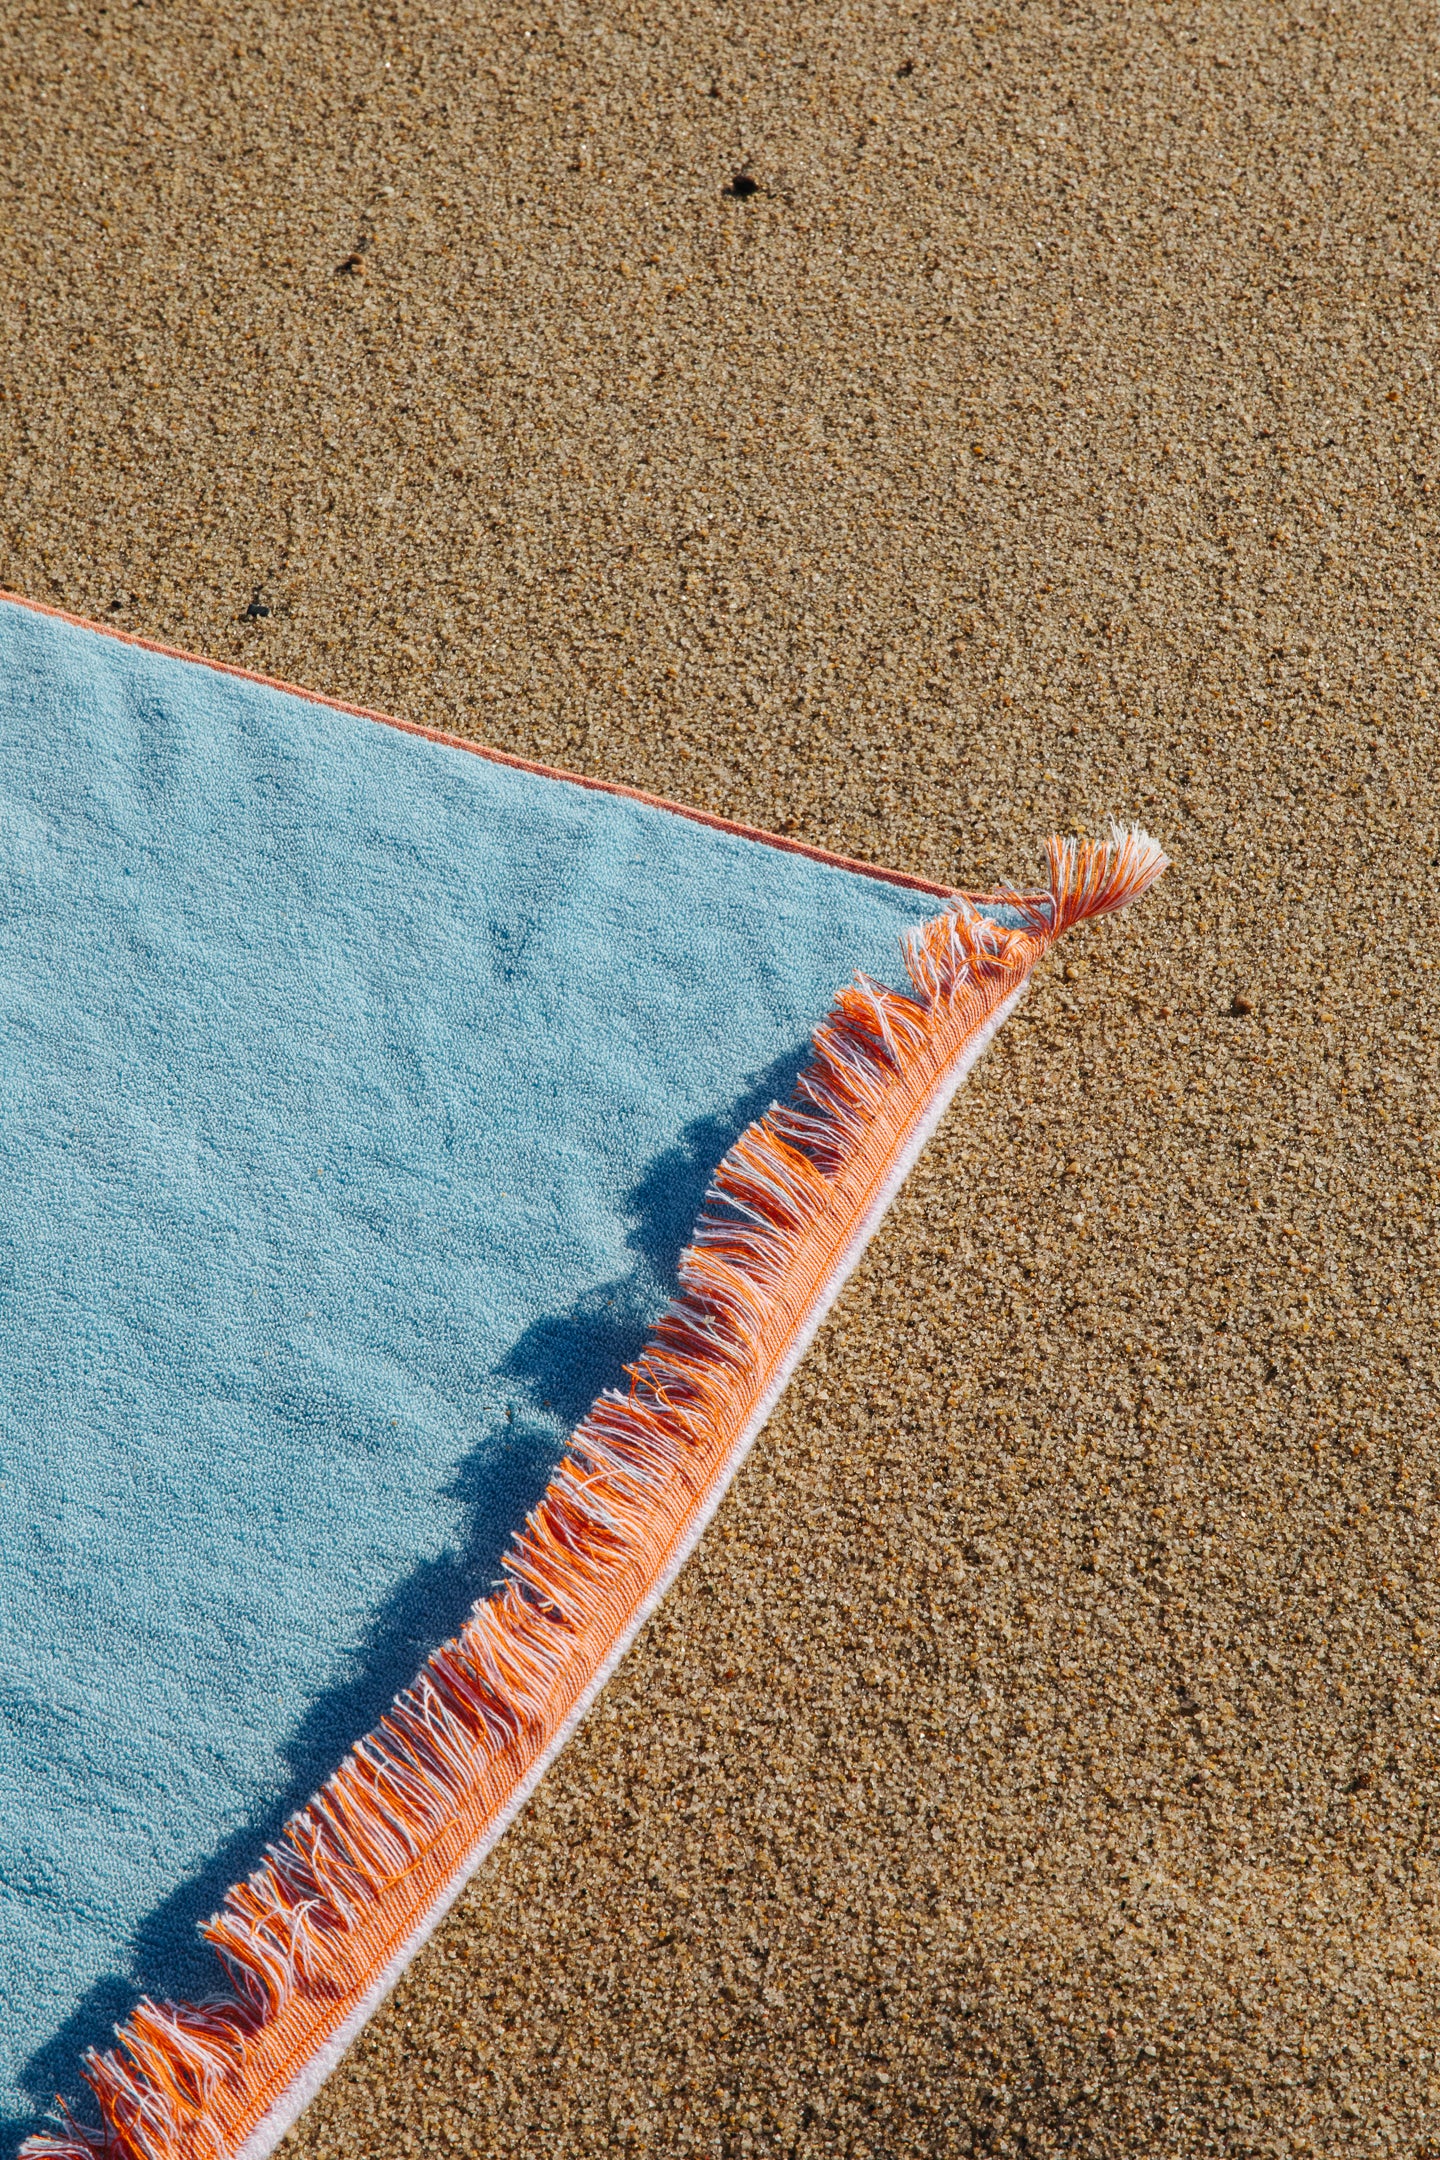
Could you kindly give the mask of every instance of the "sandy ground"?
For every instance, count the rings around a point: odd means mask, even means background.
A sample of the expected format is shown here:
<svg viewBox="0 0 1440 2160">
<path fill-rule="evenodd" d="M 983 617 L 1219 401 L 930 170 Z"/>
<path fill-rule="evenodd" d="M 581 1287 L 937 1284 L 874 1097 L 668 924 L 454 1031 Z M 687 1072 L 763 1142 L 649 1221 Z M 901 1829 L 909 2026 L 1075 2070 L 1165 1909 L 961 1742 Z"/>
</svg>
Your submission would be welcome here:
<svg viewBox="0 0 1440 2160">
<path fill-rule="evenodd" d="M 284 2148 L 291 2160 L 403 2155 L 1428 2155 L 1440 2150 L 1435 1377 L 1436 509 L 1438 30 L 1423 8 L 809 5 L 495 9 L 46 4 L 5 8 L 0 71 L 1 581 L 40 598 L 353 698 L 948 880 L 1033 876 L 1045 832 L 1138 815 L 1171 846 L 1176 868 L 1137 915 L 1078 937 L 957 1103 L 680 1586 L 539 1798 Z"/>
</svg>

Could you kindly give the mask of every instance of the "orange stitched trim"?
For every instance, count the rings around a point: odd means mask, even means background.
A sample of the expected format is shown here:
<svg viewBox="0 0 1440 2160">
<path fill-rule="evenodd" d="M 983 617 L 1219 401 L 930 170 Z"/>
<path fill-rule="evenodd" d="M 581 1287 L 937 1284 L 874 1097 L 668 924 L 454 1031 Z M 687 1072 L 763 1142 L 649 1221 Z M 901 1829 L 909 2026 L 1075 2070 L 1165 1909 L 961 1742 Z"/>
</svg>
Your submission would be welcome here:
<svg viewBox="0 0 1440 2160">
<path fill-rule="evenodd" d="M 1156 842 L 1134 831 L 1106 843 L 1052 840 L 1048 891 L 1003 896 L 1017 923 L 1001 927 L 966 896 L 906 937 L 910 997 L 858 975 L 821 1025 L 791 1101 L 752 1124 L 720 1163 L 693 1238 L 679 1262 L 679 1290 L 629 1373 L 629 1390 L 601 1395 L 504 1561 L 507 1582 L 440 1648 L 203 1930 L 226 1964 L 235 1993 L 198 2006 L 143 2002 L 118 2032 L 119 2048 L 88 2054 L 83 2071 L 101 2106 L 102 2128 L 76 2125 L 26 2142 L 28 2160 L 228 2160 L 269 2116 L 458 1878 L 615 1650 L 629 1639 L 649 1593 L 727 1475 L 740 1441 L 950 1075 L 1065 927 L 1135 900 L 1167 866 Z"/>
<path fill-rule="evenodd" d="M 482 757 L 495 764 L 657 808 L 709 828 L 894 885 L 951 899 L 956 889 L 911 874 L 866 863 L 618 783 L 538 763 L 473 740 L 353 704 L 234 665 L 174 648 L 0 588 L 0 600 L 167 658 L 182 660 L 224 675 L 301 698 L 307 702 Z"/>
</svg>

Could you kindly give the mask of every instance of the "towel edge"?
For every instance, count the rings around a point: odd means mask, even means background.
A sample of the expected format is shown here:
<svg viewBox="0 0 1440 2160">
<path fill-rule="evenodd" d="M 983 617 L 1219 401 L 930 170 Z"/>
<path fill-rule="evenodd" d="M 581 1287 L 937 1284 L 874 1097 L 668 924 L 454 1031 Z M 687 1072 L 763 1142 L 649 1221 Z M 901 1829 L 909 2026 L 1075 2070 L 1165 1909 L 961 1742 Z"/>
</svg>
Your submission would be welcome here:
<svg viewBox="0 0 1440 2160">
<path fill-rule="evenodd" d="M 86 618 L 43 601 L 0 587 L 0 601 L 167 659 L 184 662 L 337 712 L 412 735 L 443 747 L 464 751 L 509 769 L 607 794 L 679 817 L 727 835 L 763 845 L 880 882 L 946 899 L 957 897 L 960 890 L 911 873 L 863 861 L 617 782 L 528 759 L 483 742 L 343 700 L 316 690 Z"/>
<path fill-rule="evenodd" d="M 851 1239 L 765 1394 L 760 1398 L 689 1528 L 574 1708 L 501 1813 L 487 1828 L 405 1943 L 400 1946 L 345 2022 L 316 2052 L 238 2150 L 234 2160 L 267 2160 L 324 2084 L 458 1900 L 588 1716 L 595 1701 L 683 1571 L 800 1364 L 958 1090 L 1028 992 L 1031 978 L 1028 973 L 945 1075 L 913 1129 L 874 1205 L 858 1220 Z"/>
</svg>

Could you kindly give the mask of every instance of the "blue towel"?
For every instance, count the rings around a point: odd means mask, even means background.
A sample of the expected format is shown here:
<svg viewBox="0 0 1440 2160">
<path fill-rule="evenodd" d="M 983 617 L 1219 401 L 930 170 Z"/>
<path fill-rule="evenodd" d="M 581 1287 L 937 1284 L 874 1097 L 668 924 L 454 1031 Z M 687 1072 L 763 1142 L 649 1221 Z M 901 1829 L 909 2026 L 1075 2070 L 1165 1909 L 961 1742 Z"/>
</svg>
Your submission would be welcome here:
<svg viewBox="0 0 1440 2160">
<path fill-rule="evenodd" d="M 193 1929 L 496 1576 L 498 1558 L 595 1393 L 614 1382 L 663 1303 L 712 1166 L 746 1123 L 789 1088 L 812 1028 L 855 967 L 900 981 L 898 937 L 935 899 L 626 800 L 520 770 L 0 602 L 0 1361 L 0 2085 L 13 2143 L 141 1992 L 208 1993 L 218 1969 Z"/>
</svg>

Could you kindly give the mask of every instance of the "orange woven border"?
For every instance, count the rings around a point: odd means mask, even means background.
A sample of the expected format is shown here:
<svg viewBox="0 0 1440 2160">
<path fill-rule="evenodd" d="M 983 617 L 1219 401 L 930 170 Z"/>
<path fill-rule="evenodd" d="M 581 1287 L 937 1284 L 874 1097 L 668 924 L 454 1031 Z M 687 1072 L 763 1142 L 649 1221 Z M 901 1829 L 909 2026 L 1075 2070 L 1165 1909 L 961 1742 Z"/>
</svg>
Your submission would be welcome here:
<svg viewBox="0 0 1440 2160">
<path fill-rule="evenodd" d="M 796 1253 L 765 1329 L 757 1367 L 702 1459 L 692 1463 L 698 1491 L 685 1484 L 669 1494 L 621 1580 L 603 1594 L 587 1627 L 575 1640 L 573 1661 L 554 1691 L 541 1732 L 497 1759 L 466 1809 L 376 1910 L 373 1926 L 347 1946 L 344 1988 L 325 2007 L 323 2027 L 313 2023 L 313 2006 L 307 2002 L 279 2021 L 247 2074 L 243 2104 L 214 2114 L 229 2149 L 238 2149 L 295 2075 L 300 2063 L 335 2029 L 472 1850 L 553 1733 L 562 1727 L 590 1679 L 629 1631 L 629 1623 L 731 1459 L 752 1402 L 764 1398 L 792 1343 L 802 1333 L 859 1221 L 864 1220 L 910 1134 L 948 1070 L 993 1012 L 1022 986 L 1028 966 L 1000 974 L 985 997 L 933 1041 L 874 1122 L 824 1216 Z M 183 2160 L 200 2160 L 207 2149 L 198 2143 L 180 2147 Z"/>
</svg>

